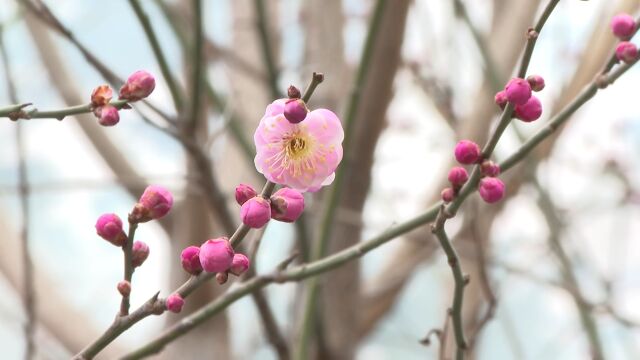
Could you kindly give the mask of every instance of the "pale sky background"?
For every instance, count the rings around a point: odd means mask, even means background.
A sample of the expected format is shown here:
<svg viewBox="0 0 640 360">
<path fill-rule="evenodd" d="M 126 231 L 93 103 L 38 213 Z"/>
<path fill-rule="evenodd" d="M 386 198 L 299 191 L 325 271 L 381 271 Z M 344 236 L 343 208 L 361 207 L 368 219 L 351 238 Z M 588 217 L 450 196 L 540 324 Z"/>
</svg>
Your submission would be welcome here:
<svg viewBox="0 0 640 360">
<path fill-rule="evenodd" d="M 552 159 L 544 165 L 538 176 L 568 217 L 565 244 L 574 258 L 584 293 L 596 302 L 605 295 L 597 279 L 604 277 L 615 279 L 615 305 L 628 317 L 640 320 L 640 244 L 640 206 L 618 204 L 624 195 L 620 181 L 603 170 L 603 161 L 613 158 L 623 164 L 635 189 L 640 188 L 640 129 L 637 86 L 640 71 L 635 68 L 581 109 L 558 145 Z M 72 117 L 63 121 L 35 120 L 25 123 L 32 209 L 31 248 L 37 267 L 45 270 L 74 305 L 86 311 L 97 328 L 107 328 L 120 301 L 114 285 L 121 279 L 121 251 L 95 236 L 94 221 L 103 212 L 115 212 L 124 217 L 133 204 L 80 133 Z M 439 121 L 430 99 L 414 84 L 408 71 L 400 70 L 396 79 L 396 98 L 388 110 L 389 126 L 378 143 L 371 193 L 365 208 L 365 239 L 423 210 L 423 199 L 444 176 L 456 139 L 445 124 Z M 586 359 L 588 347 L 571 298 L 566 292 L 497 270 L 491 272 L 500 301 L 496 316 L 488 325 L 480 341 L 481 359 Z M 361 347 L 358 359 L 430 359 L 436 356 L 437 346 L 425 347 L 417 342 L 432 328 L 441 326 L 450 288 L 450 271 L 441 252 L 434 263 L 420 267 L 393 311 Z M 467 30 L 459 23 L 460 31 L 449 33 L 452 13 L 449 1 L 421 1 L 411 7 L 403 53 L 406 58 L 428 62 L 446 78 L 453 78 L 457 106 L 468 108 L 480 80 L 480 57 Z M 105 1 L 60 0 L 47 2 L 59 17 L 121 77 L 141 68 L 161 74 L 136 20 L 125 0 Z M 606 0 L 562 1 L 544 29 L 529 71 L 544 75 L 548 87 L 538 96 L 549 107 L 569 75 L 593 21 L 604 14 Z M 541 252 L 549 231 L 535 205 L 535 191 L 526 188 L 508 204 L 492 230 L 493 258 L 550 278 L 558 278 L 557 266 L 549 254 Z M 185 171 L 181 149 L 172 139 L 145 124 L 131 111 L 121 113 L 121 123 L 108 131 L 138 169 L 152 181 L 170 187 L 179 199 Z M 5 37 L 20 99 L 34 103 L 41 109 L 61 107 L 61 100 L 41 64 L 22 21 L 15 21 L 17 7 L 13 0 L 0 0 L 0 18 L 6 25 Z M 151 256 L 135 275 L 134 307 L 159 289 L 167 295 L 168 263 L 168 239 L 155 224 L 143 225 L 136 236 L 151 246 Z M 259 328 L 253 325 L 257 316 L 249 299 L 232 304 L 228 312 L 233 319 L 234 351 L 238 359 L 276 359 Z M 16 189 L 15 122 L 0 121 L 0 210 L 19 229 L 20 220 Z M 0 276 L 0 351 L 3 359 L 20 359 L 23 352 L 21 303 L 4 278 Z M 640 332 L 627 329 L 603 315 L 598 320 L 608 359 L 640 359 Z M 271 221 L 258 259 L 259 271 L 267 271 L 285 257 L 292 240 L 292 226 Z M 357 60 L 366 28 L 363 16 L 369 12 L 369 1 L 347 0 L 343 7 L 350 18 L 344 31 L 348 58 Z M 206 2 L 207 32 L 220 46 L 231 46 L 231 0 Z M 58 39 L 82 92 L 88 97 L 93 87 L 104 82 L 69 43 Z M 282 46 L 282 61 L 286 68 L 281 84 L 299 81 L 295 69 L 302 64 L 304 34 L 299 33 Z M 178 46 L 152 1 L 144 1 L 173 69 L 181 69 Z M 267 289 L 280 321 L 286 324 L 294 286 L 278 284 Z M 132 345 L 159 333 L 165 317 L 149 317 L 122 336 Z M 363 258 L 364 277 L 372 277 L 397 244 L 392 241 Z M 298 21 L 299 0 L 282 0 L 282 27 L 300 29 Z M 490 25 L 488 0 L 467 1 L 474 20 L 483 31 Z M 150 98 L 153 103 L 170 111 L 171 102 L 167 89 L 161 81 Z M 513 132 L 508 132 L 496 151 L 499 156 L 507 156 L 518 144 Z M 529 134 L 549 119 L 544 117 L 534 124 L 516 123 L 523 132 Z M 223 86 L 226 79 L 224 69 L 215 68 L 209 73 Z M 4 86 L 0 86 L 0 104 L 10 103 Z"/>
</svg>

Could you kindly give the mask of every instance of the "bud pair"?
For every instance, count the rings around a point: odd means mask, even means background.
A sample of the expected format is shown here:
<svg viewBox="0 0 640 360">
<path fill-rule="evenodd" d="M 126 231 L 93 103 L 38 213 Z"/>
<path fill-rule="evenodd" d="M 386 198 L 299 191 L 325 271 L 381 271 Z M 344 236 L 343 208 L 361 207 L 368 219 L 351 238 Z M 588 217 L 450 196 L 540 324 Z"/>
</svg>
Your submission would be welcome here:
<svg viewBox="0 0 640 360">
<path fill-rule="evenodd" d="M 112 98 L 113 93 L 111 88 L 107 85 L 101 85 L 94 89 L 91 96 L 91 104 L 94 114 L 99 120 L 100 125 L 107 126 L 115 126 L 119 121 L 119 116 L 118 109 L 109 104 Z"/>
<path fill-rule="evenodd" d="M 226 272 L 227 270 L 238 277 L 250 267 L 250 262 L 247 256 L 239 253 L 235 253 L 229 241 L 225 236 L 220 238 L 212 239 L 207 240 L 201 247 L 194 246 L 190 246 L 184 249 L 181 254 L 181 262 L 184 270 L 193 275 L 199 274 L 202 270 L 213 273 Z"/>
<path fill-rule="evenodd" d="M 268 201 L 260 196 L 258 196 L 256 191 L 251 186 L 244 184 L 240 184 L 236 189 L 235 196 L 238 203 L 242 206 L 241 211 L 241 217 L 244 224 L 253 228 L 259 228 L 263 226 L 272 218 L 275 220 L 286 222 L 293 222 L 298 219 L 304 209 L 304 198 L 301 193 L 293 189 L 287 188 L 283 188 L 275 192 Z"/>
</svg>

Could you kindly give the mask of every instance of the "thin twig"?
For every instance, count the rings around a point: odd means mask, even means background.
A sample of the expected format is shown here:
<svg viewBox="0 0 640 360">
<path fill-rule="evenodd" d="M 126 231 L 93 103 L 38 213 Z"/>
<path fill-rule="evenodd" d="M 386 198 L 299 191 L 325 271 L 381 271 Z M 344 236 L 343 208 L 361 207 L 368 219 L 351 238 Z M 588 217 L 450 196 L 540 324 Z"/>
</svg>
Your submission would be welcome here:
<svg viewBox="0 0 640 360">
<path fill-rule="evenodd" d="M 266 11 L 264 0 L 254 0 L 254 7 L 256 11 L 256 15 L 257 19 L 256 24 L 256 29 L 260 37 L 260 42 L 263 59 L 267 68 L 269 88 L 272 98 L 281 98 L 281 93 L 278 84 L 279 71 L 276 65 L 275 58 L 273 52 L 273 47 L 269 33 L 269 26 L 267 22 L 268 17 Z"/>
<path fill-rule="evenodd" d="M 288 345 L 286 340 L 280 329 L 274 316 L 268 301 L 262 289 L 258 289 L 252 293 L 252 298 L 258 310 L 267 340 L 269 341 L 277 353 L 280 360 L 287 360 L 290 358 Z M 242 277 L 243 281 L 256 276 L 257 260 L 257 254 L 264 231 L 257 233 L 249 255 L 252 262 L 250 267 Z"/>
<path fill-rule="evenodd" d="M 12 120 L 25 119 L 53 119 L 62 120 L 68 116 L 87 113 L 91 113 L 93 110 L 93 105 L 91 104 L 78 105 L 54 110 L 41 111 L 35 108 L 26 111 L 25 108 L 30 107 L 32 103 L 22 103 L 20 104 L 13 104 L 0 108 L 0 118 L 4 117 Z M 118 109 L 121 109 L 128 104 L 128 100 L 116 100 L 108 103 Z"/>
<path fill-rule="evenodd" d="M 26 343 L 25 359 L 28 360 L 35 358 L 36 349 L 35 340 L 35 327 L 37 319 L 36 312 L 36 297 L 34 281 L 34 272 L 33 263 L 29 247 L 29 237 L 30 215 L 29 199 L 30 193 L 29 183 L 26 160 L 26 155 L 23 124 L 17 124 L 16 129 L 16 145 L 18 157 L 18 172 L 19 192 L 22 226 L 21 224 L 22 254 L 23 282 L 24 290 L 24 304 L 26 316 L 26 321 L 24 325 L 24 332 Z M 4 28 L 0 25 L 0 54 L 4 68 L 7 90 L 11 102 L 17 103 L 19 102 L 12 74 L 11 66 L 6 49 L 4 41 Z"/>
<path fill-rule="evenodd" d="M 459 257 L 456 251 L 448 237 L 445 230 L 445 224 L 448 216 L 446 212 L 446 207 L 442 205 L 437 216 L 434 224 L 431 230 L 438 240 L 448 259 L 448 263 L 451 268 L 454 280 L 454 292 L 452 304 L 450 311 L 452 319 L 456 345 L 457 346 L 456 355 L 456 360 L 462 360 L 468 345 L 464 333 L 464 326 L 462 320 L 462 308 L 464 293 L 464 289 L 469 280 L 468 276 L 464 275 L 461 266 Z"/>
<path fill-rule="evenodd" d="M 485 64 L 485 71 L 486 77 L 491 85 L 492 90 L 498 92 L 502 86 L 502 77 L 495 62 L 490 52 L 489 47 L 486 43 L 484 36 L 480 33 L 471 20 L 465 6 L 461 0 L 453 0 L 453 2 L 456 13 L 460 15 L 470 31 Z"/>
<path fill-rule="evenodd" d="M 479 277 L 480 286 L 488 304 L 484 315 L 479 319 L 469 338 L 468 344 L 469 348 L 473 350 L 480 333 L 483 329 L 494 316 L 497 305 L 497 298 L 492 287 L 488 271 L 487 254 L 482 240 L 476 237 L 473 242 L 476 247 L 475 251 Z M 471 225 L 474 226 L 476 222 L 475 218 L 471 220 L 474 224 Z"/>
<path fill-rule="evenodd" d="M 131 283 L 134 270 L 132 262 L 132 251 L 135 234 L 138 226 L 137 222 L 129 220 L 129 230 L 126 242 L 123 247 L 124 271 L 124 275 L 123 280 Z M 129 302 L 130 298 L 130 294 L 129 294 L 121 296 L 122 297 L 119 315 L 124 316 L 128 315 L 129 311 L 130 304 Z"/>
<path fill-rule="evenodd" d="M 171 94 L 173 101 L 178 112 L 183 108 L 183 102 L 180 88 L 171 71 L 156 35 L 152 27 L 148 16 L 145 12 L 138 0 L 129 0 L 129 3 L 140 23 L 150 44 L 164 78 Z"/>
<path fill-rule="evenodd" d="M 546 7 L 544 9 L 534 28 L 528 30 L 527 35 L 527 43 L 524 51 L 523 56 L 517 75 L 518 77 L 523 78 L 525 77 L 530 61 L 534 49 L 538 38 L 541 32 L 543 27 L 551 13 L 559 2 L 559 0 L 550 0 Z"/>
<path fill-rule="evenodd" d="M 253 164 L 254 148 L 248 139 L 242 126 L 242 122 L 237 113 L 233 112 L 229 117 L 229 119 L 225 125 L 228 127 L 234 140 L 238 143 L 248 163 Z M 183 49 L 185 52 L 187 48 L 187 35 L 179 28 L 178 23 L 181 19 L 170 7 L 167 3 L 161 0 L 156 0 L 156 3 L 160 8 L 162 12 Z M 212 102 L 213 106 L 220 111 L 226 107 L 225 103 L 222 97 L 216 92 L 208 78 L 205 76 L 200 79 L 204 84 L 204 89 L 206 93 L 208 100 Z M 202 39 L 208 44 L 211 42 L 206 38 Z"/>
<path fill-rule="evenodd" d="M 186 127 L 191 132 L 195 131 L 201 111 L 200 107 L 201 103 L 201 94 L 203 71 L 203 56 L 202 52 L 203 42 L 203 25 L 202 2 L 201 0 L 192 0 L 193 28 L 193 37 L 191 63 L 192 70 L 191 85 L 192 89 L 190 94 L 191 100 L 191 109 L 186 123 Z"/>
</svg>

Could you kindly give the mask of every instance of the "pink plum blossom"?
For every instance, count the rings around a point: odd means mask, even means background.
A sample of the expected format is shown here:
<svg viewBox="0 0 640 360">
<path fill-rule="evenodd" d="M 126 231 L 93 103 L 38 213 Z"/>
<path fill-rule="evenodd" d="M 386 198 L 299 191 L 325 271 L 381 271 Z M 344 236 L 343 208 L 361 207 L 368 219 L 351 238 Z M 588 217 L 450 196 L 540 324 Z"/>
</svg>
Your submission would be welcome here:
<svg viewBox="0 0 640 360">
<path fill-rule="evenodd" d="M 241 219 L 244 224 L 252 228 L 260 228 L 266 224 L 271 218 L 271 209 L 269 201 L 265 199 L 260 196 L 257 196 L 250 199 L 244 203 L 241 207 Z"/>
<path fill-rule="evenodd" d="M 141 241 L 135 241 L 132 247 L 131 264 L 132 262 L 133 267 L 137 267 L 141 266 L 148 257 L 150 252 L 150 250 L 147 244 Z"/>
<path fill-rule="evenodd" d="M 492 177 L 498 176 L 500 173 L 500 166 L 494 162 L 490 160 L 486 160 L 484 161 L 483 161 L 480 168 L 481 170 L 482 175 Z"/>
<path fill-rule="evenodd" d="M 636 28 L 635 19 L 630 15 L 625 13 L 621 13 L 613 17 L 611 21 L 611 28 L 614 35 L 623 40 L 629 39 L 633 34 Z"/>
<path fill-rule="evenodd" d="M 246 201 L 256 196 L 257 194 L 256 190 L 252 187 L 250 185 L 244 184 L 240 184 L 236 187 L 235 192 L 235 198 L 237 202 L 239 205 L 243 205 Z"/>
<path fill-rule="evenodd" d="M 463 185 L 468 179 L 468 173 L 465 168 L 457 166 L 458 167 L 454 167 L 449 171 L 448 178 L 449 182 L 455 187 L 459 187 Z"/>
<path fill-rule="evenodd" d="M 273 219 L 285 222 L 295 222 L 303 212 L 305 204 L 303 195 L 296 190 L 289 188 L 282 188 L 274 193 L 271 198 L 271 215 Z"/>
<path fill-rule="evenodd" d="M 170 295 L 169 295 L 165 301 L 165 303 L 167 310 L 174 313 L 178 313 L 181 312 L 185 302 L 183 298 L 179 294 L 175 293 Z"/>
<path fill-rule="evenodd" d="M 532 92 L 530 84 L 525 80 L 521 78 L 512 78 L 507 84 L 505 88 L 506 96 L 508 101 L 516 105 L 523 104 L 531 97 L 531 92 Z"/>
<path fill-rule="evenodd" d="M 505 186 L 503 182 L 499 179 L 494 177 L 486 177 L 480 180 L 478 191 L 481 197 L 485 202 L 490 203 L 495 203 L 499 201 L 503 198 L 505 191 Z"/>
<path fill-rule="evenodd" d="M 236 253 L 233 258 L 233 260 L 230 269 L 229 267 L 229 272 L 237 276 L 239 276 L 245 272 L 250 266 L 250 261 L 246 255 L 238 253 Z"/>
<path fill-rule="evenodd" d="M 181 264 L 184 270 L 192 275 L 196 275 L 202 272 L 202 268 L 199 257 L 200 249 L 198 246 L 190 246 L 186 248 L 181 252 Z"/>
<path fill-rule="evenodd" d="M 317 109 L 308 113 L 304 121 L 298 124 L 292 124 L 283 116 L 286 99 L 279 99 L 269 105 L 254 135 L 257 152 L 255 159 L 256 168 L 271 182 L 287 186 L 302 192 L 319 190 L 323 186 L 331 184 L 335 176 L 335 171 L 343 156 L 342 144 L 344 134 L 339 118 L 332 112 L 325 109 Z"/>
<path fill-rule="evenodd" d="M 539 119 L 542 113 L 542 106 L 540 100 L 536 96 L 532 96 L 523 104 L 515 106 L 514 113 L 515 117 L 525 122 L 531 122 Z"/>
<path fill-rule="evenodd" d="M 460 140 L 456 145 L 454 150 L 454 154 L 457 161 L 462 164 L 473 164 L 477 162 L 481 155 L 481 151 L 479 147 L 475 142 L 468 140 Z"/>
<path fill-rule="evenodd" d="M 146 98 L 151 94 L 155 87 L 155 79 L 151 74 L 143 70 L 139 70 L 130 75 L 125 84 L 121 88 L 119 92 L 119 98 L 131 101 L 137 101 Z"/>
<path fill-rule="evenodd" d="M 117 246 L 122 246 L 127 241 L 127 237 L 123 230 L 123 224 L 120 218 L 116 214 L 108 213 L 109 214 L 104 214 L 99 217 L 95 225 L 96 231 L 99 236 L 113 244 Z"/>
<path fill-rule="evenodd" d="M 632 43 L 627 41 L 623 41 L 618 44 L 615 51 L 617 59 L 626 63 L 630 63 L 634 61 L 638 56 L 638 50 L 636 45 Z"/>
<path fill-rule="evenodd" d="M 220 237 L 222 238 L 210 239 L 200 246 L 200 250 L 199 257 L 202 268 L 207 272 L 213 273 L 218 272 L 223 272 L 229 269 L 232 264 L 234 255 L 234 251 L 226 237 Z"/>
<path fill-rule="evenodd" d="M 97 116 L 99 113 L 99 119 L 98 121 L 100 125 L 110 127 L 108 126 L 113 126 L 117 124 L 120 119 L 119 114 L 117 108 L 111 105 L 106 105 L 96 109 L 94 112 Z"/>
<path fill-rule="evenodd" d="M 158 219 L 166 215 L 172 207 L 173 203 L 173 195 L 165 188 L 158 185 L 151 185 L 146 188 L 138 202 L 134 208 L 130 216 L 130 220 L 133 220 L 137 222 L 146 222 L 154 219 Z"/>
</svg>

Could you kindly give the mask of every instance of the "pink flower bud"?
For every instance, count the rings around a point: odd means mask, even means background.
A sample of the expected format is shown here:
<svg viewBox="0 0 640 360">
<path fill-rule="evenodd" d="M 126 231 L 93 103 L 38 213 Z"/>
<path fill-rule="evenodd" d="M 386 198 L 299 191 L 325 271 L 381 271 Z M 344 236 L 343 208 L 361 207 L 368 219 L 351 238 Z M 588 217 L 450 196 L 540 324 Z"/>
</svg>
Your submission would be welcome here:
<svg viewBox="0 0 640 360">
<path fill-rule="evenodd" d="M 497 105 L 502 109 L 505 107 L 508 101 L 506 94 L 506 91 L 502 90 L 502 91 L 497 92 L 494 97 L 494 100 Z"/>
<path fill-rule="evenodd" d="M 514 113 L 515 117 L 525 122 L 531 122 L 539 119 L 542 113 L 542 106 L 540 101 L 536 96 L 531 96 L 529 100 L 524 104 L 515 106 Z"/>
<path fill-rule="evenodd" d="M 237 202 L 239 205 L 243 205 L 246 201 L 258 195 L 255 189 L 249 185 L 245 184 L 240 184 L 236 187 L 235 192 L 235 198 Z"/>
<path fill-rule="evenodd" d="M 138 222 L 145 222 L 165 216 L 170 210 L 173 204 L 173 196 L 166 188 L 156 185 L 150 185 L 145 190 L 132 212 L 129 219 Z"/>
<path fill-rule="evenodd" d="M 490 203 L 495 203 L 499 201 L 503 198 L 505 191 L 505 186 L 503 182 L 499 179 L 494 177 L 485 177 L 480 180 L 479 187 L 479 192 L 481 197 L 485 202 Z"/>
<path fill-rule="evenodd" d="M 221 237 L 223 238 L 210 239 L 200 246 L 200 250 L 199 257 L 202 268 L 206 271 L 211 273 L 227 271 L 232 263 L 234 255 L 234 251 L 227 238 Z"/>
<path fill-rule="evenodd" d="M 125 99 L 131 101 L 137 101 L 146 98 L 151 94 L 155 87 L 155 79 L 151 74 L 143 70 L 139 70 L 130 75 L 125 84 L 121 88 L 119 94 L 120 99 Z"/>
<path fill-rule="evenodd" d="M 269 202 L 260 196 L 257 196 L 250 199 L 243 204 L 241 208 L 241 219 L 244 224 L 252 228 L 260 228 L 266 224 L 270 220 L 271 216 L 271 210 Z"/>
<path fill-rule="evenodd" d="M 480 157 L 480 149 L 478 145 L 474 142 L 469 140 L 462 140 L 457 143 L 454 151 L 456 160 L 462 164 L 473 164 L 477 162 Z"/>
<path fill-rule="evenodd" d="M 184 270 L 189 273 L 193 275 L 197 275 L 202 271 L 202 267 L 200 261 L 199 255 L 200 251 L 200 248 L 196 246 L 190 246 L 186 248 L 181 252 L 181 263 Z"/>
<path fill-rule="evenodd" d="M 500 166 L 492 161 L 490 160 L 486 160 L 484 161 L 483 161 L 480 168 L 481 170 L 482 175 L 492 177 L 498 176 L 500 173 Z"/>
<path fill-rule="evenodd" d="M 117 288 L 119 292 L 122 296 L 129 296 L 131 292 L 131 285 L 129 281 L 123 280 L 117 284 Z"/>
<path fill-rule="evenodd" d="M 91 103 L 93 107 L 100 107 L 104 106 L 108 104 L 112 98 L 112 89 L 107 85 L 100 85 L 94 89 L 91 95 Z"/>
<path fill-rule="evenodd" d="M 539 75 L 531 75 L 526 79 L 530 86 L 532 90 L 533 91 L 538 92 L 544 89 L 545 85 L 545 81 L 543 77 Z"/>
<path fill-rule="evenodd" d="M 308 110 L 303 100 L 297 99 L 289 99 L 285 104 L 284 111 L 284 115 L 287 120 L 291 123 L 296 124 L 302 122 L 306 117 Z"/>
<path fill-rule="evenodd" d="M 228 273 L 226 272 L 218 272 L 215 277 L 218 284 L 221 285 L 225 284 L 228 280 Z"/>
<path fill-rule="evenodd" d="M 516 105 L 523 104 L 531 97 L 531 87 L 527 81 L 521 78 L 512 78 L 507 84 L 505 88 L 506 96 L 508 101 Z"/>
<path fill-rule="evenodd" d="M 300 90 L 296 87 L 292 85 L 290 85 L 287 90 L 287 92 L 288 98 L 293 99 L 297 99 L 301 98 L 301 94 Z"/>
<path fill-rule="evenodd" d="M 99 119 L 98 121 L 100 125 L 105 126 L 113 126 L 117 124 L 120 120 L 118 110 L 114 106 L 106 105 L 97 109 L 93 112 L 97 115 L 99 115 Z"/>
<path fill-rule="evenodd" d="M 626 63 L 630 63 L 634 61 L 638 56 L 638 50 L 635 44 L 630 42 L 624 41 L 620 42 L 616 48 L 616 55 L 617 59 Z"/>
<path fill-rule="evenodd" d="M 441 193 L 441 197 L 443 201 L 443 202 L 448 203 L 452 201 L 454 199 L 455 195 L 454 191 L 452 188 L 448 187 L 444 189 L 443 189 Z"/>
<path fill-rule="evenodd" d="M 250 266 L 250 261 L 246 255 L 242 254 L 236 253 L 233 258 L 233 260 L 230 269 L 229 267 L 229 272 L 237 276 L 239 276 L 247 270 Z"/>
<path fill-rule="evenodd" d="M 633 17 L 625 13 L 621 13 L 613 17 L 610 24 L 612 31 L 614 35 L 622 40 L 626 40 L 630 39 L 633 35 L 637 26 Z"/>
<path fill-rule="evenodd" d="M 178 313 L 181 312 L 185 302 L 181 295 L 180 295 L 176 293 L 169 295 L 165 301 L 165 303 L 167 310 L 174 313 Z"/>
<path fill-rule="evenodd" d="M 285 222 L 293 222 L 297 220 L 303 212 L 305 204 L 303 195 L 299 191 L 289 188 L 281 188 L 272 195 L 271 200 L 271 215 L 273 219 Z"/>
<path fill-rule="evenodd" d="M 96 231 L 99 236 L 113 244 L 117 246 L 122 246 L 127 241 L 127 237 L 123 230 L 123 224 L 120 218 L 115 214 L 104 214 L 99 217 L 95 225 Z"/>
<path fill-rule="evenodd" d="M 455 187 L 459 187 L 463 185 L 468 179 L 468 173 L 466 169 L 462 167 L 454 167 L 449 171 L 448 178 L 449 182 Z"/>
<path fill-rule="evenodd" d="M 150 250 L 147 244 L 141 241 L 135 241 L 132 248 L 132 255 L 131 262 L 134 268 L 141 266 L 148 257 L 150 252 Z"/>
</svg>

